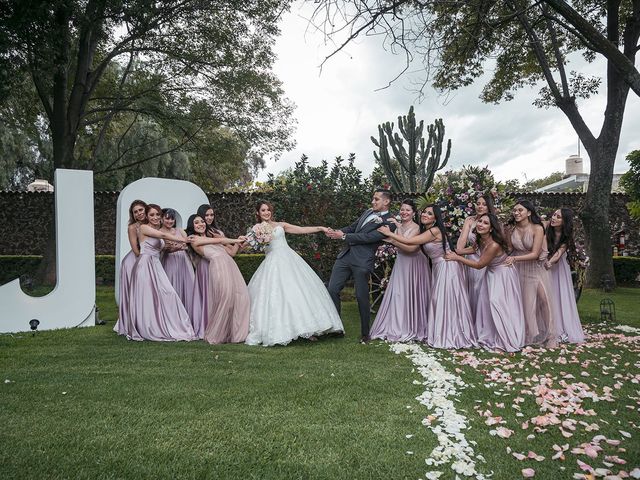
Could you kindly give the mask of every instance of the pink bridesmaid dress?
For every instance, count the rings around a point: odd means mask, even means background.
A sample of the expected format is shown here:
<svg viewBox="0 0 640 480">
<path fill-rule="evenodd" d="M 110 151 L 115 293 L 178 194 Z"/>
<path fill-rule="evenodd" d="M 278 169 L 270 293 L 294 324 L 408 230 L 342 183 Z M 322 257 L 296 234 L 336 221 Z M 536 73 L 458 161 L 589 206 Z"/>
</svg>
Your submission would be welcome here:
<svg viewBox="0 0 640 480">
<path fill-rule="evenodd" d="M 567 254 L 565 251 L 558 261 L 550 267 L 552 306 L 553 316 L 556 321 L 558 334 L 561 340 L 571 343 L 583 343 L 585 339 L 579 316 L 577 309 L 570 268 L 567 259 Z"/>
<path fill-rule="evenodd" d="M 222 245 L 204 245 L 203 250 L 205 258 L 209 261 L 209 279 L 207 293 L 207 321 L 204 339 L 212 344 L 231 343 L 244 343 L 249 331 L 250 311 L 250 302 L 249 291 L 242 275 L 235 262 Z"/>
</svg>

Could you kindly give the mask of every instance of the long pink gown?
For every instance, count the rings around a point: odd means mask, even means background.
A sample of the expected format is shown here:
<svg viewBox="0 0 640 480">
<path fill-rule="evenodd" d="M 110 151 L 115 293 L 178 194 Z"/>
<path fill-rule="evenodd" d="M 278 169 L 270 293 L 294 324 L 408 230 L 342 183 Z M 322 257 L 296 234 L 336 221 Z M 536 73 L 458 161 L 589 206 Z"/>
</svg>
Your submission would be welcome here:
<svg viewBox="0 0 640 480">
<path fill-rule="evenodd" d="M 462 265 L 455 261 L 445 261 L 442 243 L 438 241 L 425 244 L 423 248 L 432 261 L 432 286 L 430 294 L 431 298 L 428 314 L 427 343 L 434 348 L 456 349 L 477 347 L 477 335 L 470 309 L 465 272 Z"/>
<path fill-rule="evenodd" d="M 431 292 L 431 271 L 428 259 L 422 251 L 418 250 L 411 253 L 404 252 L 398 248 L 398 254 L 394 264 L 387 288 L 370 332 L 370 338 L 402 342 L 411 341 L 424 341 L 427 337 L 427 323 L 429 303 Z M 418 233 L 419 229 L 418 225 L 413 224 L 408 227 L 399 226 L 396 232 L 406 238 L 412 237 Z"/>
<path fill-rule="evenodd" d="M 519 275 L 525 321 L 525 345 L 540 345 L 553 348 L 557 345 L 558 337 L 551 307 L 551 298 L 550 275 L 543 265 L 547 257 L 548 252 L 543 249 L 538 259 L 526 261 L 515 262 L 516 267 Z M 530 253 L 533 247 L 534 234 L 533 229 L 529 227 L 522 232 L 515 227 L 510 237 L 513 248 L 512 256 L 521 256 Z"/>
<path fill-rule="evenodd" d="M 196 338 L 187 313 L 181 301 L 170 282 L 161 264 L 159 259 L 164 243 L 161 239 L 149 237 L 141 244 L 140 256 L 131 274 L 129 314 L 132 323 L 142 339 L 160 341 L 195 340 Z"/>
<path fill-rule="evenodd" d="M 248 289 L 240 271 L 232 257 L 228 254 L 222 245 L 205 245 L 203 249 L 204 255 L 209 262 L 209 281 L 207 294 L 208 310 L 208 318 L 204 338 L 208 342 L 213 344 L 228 343 L 239 343 L 244 342 L 248 334 L 250 317 L 250 299 Z"/>
<path fill-rule="evenodd" d="M 558 333 L 561 340 L 571 343 L 583 343 L 585 339 L 583 330 L 577 309 L 570 268 L 567 259 L 567 254 L 565 251 L 558 261 L 550 268 L 551 282 L 552 306 L 554 319 L 556 319 Z"/>
<path fill-rule="evenodd" d="M 486 268 L 481 269 L 477 269 L 465 266 L 469 296 L 469 300 L 472 316 L 476 318 L 477 303 L 482 300 L 481 292 L 483 288 L 483 284 L 485 280 L 486 272 Z M 471 231 L 468 236 L 468 244 L 475 245 L 477 236 L 475 232 Z M 470 260 L 477 261 L 480 259 L 480 255 L 478 251 L 465 256 Z M 475 222 L 473 227 L 475 229 Z"/>
</svg>

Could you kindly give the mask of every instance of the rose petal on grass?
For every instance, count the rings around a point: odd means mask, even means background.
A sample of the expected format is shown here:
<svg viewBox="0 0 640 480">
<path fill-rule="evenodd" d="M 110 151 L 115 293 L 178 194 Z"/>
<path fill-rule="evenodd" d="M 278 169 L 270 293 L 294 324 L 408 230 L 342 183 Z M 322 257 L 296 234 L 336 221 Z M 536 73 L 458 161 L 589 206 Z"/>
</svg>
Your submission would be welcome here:
<svg viewBox="0 0 640 480">
<path fill-rule="evenodd" d="M 522 473 L 523 478 L 533 478 L 535 475 L 535 470 L 531 468 L 525 468 L 527 469 L 522 469 L 521 473 Z"/>
</svg>

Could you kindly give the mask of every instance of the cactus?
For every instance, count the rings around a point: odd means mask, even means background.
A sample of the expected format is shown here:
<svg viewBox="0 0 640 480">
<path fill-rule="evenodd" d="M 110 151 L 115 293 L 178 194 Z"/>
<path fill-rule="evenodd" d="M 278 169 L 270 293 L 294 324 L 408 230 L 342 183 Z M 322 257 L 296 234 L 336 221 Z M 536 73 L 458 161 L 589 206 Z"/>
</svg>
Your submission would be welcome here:
<svg viewBox="0 0 640 480">
<path fill-rule="evenodd" d="M 417 125 L 413 106 L 410 106 L 408 116 L 398 116 L 398 127 L 402 135 L 393 132 L 394 123 L 387 122 L 378 126 L 379 139 L 371 137 L 372 142 L 378 147 L 378 152 L 374 152 L 374 157 L 382 167 L 394 191 L 418 193 L 426 192 L 432 185 L 435 173 L 447 164 L 451 149 L 451 139 L 447 143 L 447 150 L 442 160 L 442 147 L 445 133 L 445 129 L 442 119 L 436 119 L 434 124 L 427 125 L 428 139 L 425 146 L 425 140 L 423 136 L 424 120 Z M 408 152 L 404 146 L 403 137 L 408 142 Z M 389 152 L 389 145 L 394 155 L 392 157 Z"/>
</svg>

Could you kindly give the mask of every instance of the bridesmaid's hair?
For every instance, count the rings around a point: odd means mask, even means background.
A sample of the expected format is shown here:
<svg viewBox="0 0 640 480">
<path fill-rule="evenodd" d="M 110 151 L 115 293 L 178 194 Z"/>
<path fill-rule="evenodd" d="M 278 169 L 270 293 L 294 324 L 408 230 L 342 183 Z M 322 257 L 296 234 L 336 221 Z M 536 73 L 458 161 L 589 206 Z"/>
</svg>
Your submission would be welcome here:
<svg viewBox="0 0 640 480">
<path fill-rule="evenodd" d="M 530 221 L 535 224 L 542 226 L 544 231 L 544 226 L 542 222 L 540 217 L 535 209 L 534 205 L 529 200 L 523 199 L 518 199 L 515 204 L 516 205 L 521 204 L 527 211 L 531 212 Z"/>
<path fill-rule="evenodd" d="M 214 212 L 214 216 L 212 224 L 206 226 L 205 234 L 209 237 L 213 237 L 215 233 L 220 233 L 221 231 L 217 224 L 216 219 L 215 211 L 210 204 L 203 204 L 198 207 L 197 211 L 197 215 L 201 217 L 204 221 L 207 210 L 211 210 Z"/>
<path fill-rule="evenodd" d="M 204 222 L 204 218 L 203 218 L 198 214 L 192 214 L 188 219 L 187 224 L 185 230 L 187 236 L 193 235 L 197 235 L 199 234 L 195 232 L 194 222 L 196 218 L 201 218 Z"/>
<path fill-rule="evenodd" d="M 177 211 L 171 208 L 163 208 L 161 214 L 162 214 L 162 218 L 168 218 L 173 220 L 176 221 Z M 174 223 L 174 227 L 176 226 Z"/>
<path fill-rule="evenodd" d="M 505 253 L 509 251 L 509 248 L 503 233 L 501 224 L 497 216 L 491 213 L 487 213 L 480 216 L 478 220 L 485 216 L 489 218 L 490 222 L 491 230 L 490 234 L 492 239 L 498 244 Z M 481 239 L 479 235 L 477 235 L 476 240 L 476 244 L 479 248 Z"/>
<path fill-rule="evenodd" d="M 135 223 L 136 223 L 136 221 L 133 214 L 133 210 L 135 206 L 140 205 L 144 208 L 146 213 L 147 206 L 146 202 L 138 199 L 132 202 L 129 208 L 129 220 L 128 224 L 131 225 Z"/>
<path fill-rule="evenodd" d="M 149 213 L 152 209 L 157 211 L 161 216 L 162 214 L 162 209 L 159 205 L 149 203 L 151 204 L 147 204 L 145 211 L 147 218 L 146 217 L 143 223 L 148 225 L 148 215 Z"/>
<path fill-rule="evenodd" d="M 261 223 L 262 221 L 259 212 L 262 205 L 267 205 L 270 212 L 271 212 L 272 216 L 272 220 L 274 220 L 275 213 L 274 212 L 274 207 L 272 203 L 268 201 L 264 200 L 260 200 L 256 203 L 255 208 L 256 223 Z"/>
<path fill-rule="evenodd" d="M 434 213 L 435 221 L 434 227 L 435 225 L 441 233 L 442 241 L 442 245 L 445 255 L 447 251 L 446 247 L 448 241 L 448 237 L 441 210 L 439 206 L 436 203 L 425 206 L 422 211 L 426 210 L 428 208 L 432 208 Z M 421 224 L 420 227 L 421 232 L 426 231 L 426 227 Z"/>
<path fill-rule="evenodd" d="M 488 213 L 495 215 L 497 214 L 493 197 L 490 193 L 485 193 L 478 197 L 479 200 L 481 198 L 485 200 L 486 206 L 487 204 Z"/>
<path fill-rule="evenodd" d="M 563 244 L 566 245 L 568 253 L 575 252 L 575 246 L 573 232 L 573 220 L 574 214 L 572 210 L 568 208 L 560 208 L 561 215 L 563 223 L 559 240 L 556 243 L 555 234 L 555 229 L 549 225 L 546 232 L 547 246 L 550 258 Z"/>
</svg>

